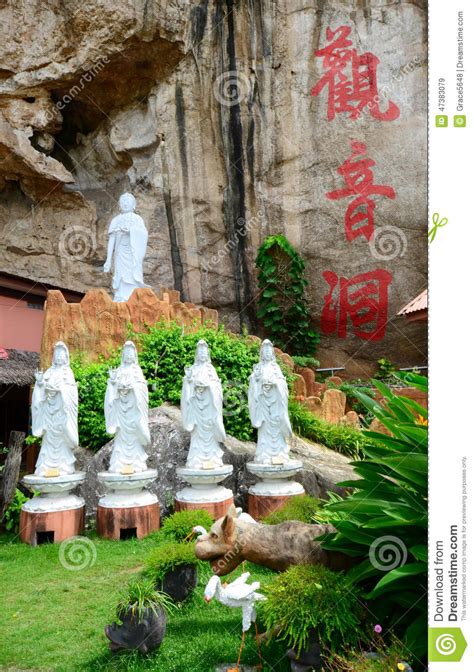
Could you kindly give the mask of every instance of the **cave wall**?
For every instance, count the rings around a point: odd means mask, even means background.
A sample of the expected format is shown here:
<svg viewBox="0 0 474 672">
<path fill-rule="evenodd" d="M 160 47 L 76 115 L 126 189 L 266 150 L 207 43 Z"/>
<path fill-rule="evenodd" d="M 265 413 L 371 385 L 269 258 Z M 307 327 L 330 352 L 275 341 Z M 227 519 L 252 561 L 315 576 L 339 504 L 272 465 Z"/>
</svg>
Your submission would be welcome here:
<svg viewBox="0 0 474 672">
<path fill-rule="evenodd" d="M 236 332 L 244 325 L 256 331 L 255 298 L 257 292 L 254 261 L 259 244 L 269 233 L 284 233 L 307 261 L 309 302 L 316 326 L 324 331 L 319 354 L 323 366 L 345 366 L 356 375 L 368 372 L 377 357 L 388 357 L 404 367 L 424 363 L 426 356 L 426 325 L 407 323 L 395 313 L 426 286 L 427 94 L 426 38 L 427 12 L 424 1 L 405 2 L 358 0 L 85 0 L 6 0 L 0 4 L 0 18 L 4 33 L 0 45 L 0 266 L 3 271 L 78 290 L 108 286 L 110 278 L 102 273 L 108 223 L 117 210 L 117 199 L 124 190 L 131 190 L 149 230 L 149 249 L 145 264 L 145 279 L 153 288 L 174 287 L 184 300 L 218 309 L 222 319 Z M 329 98 L 328 86 L 317 95 L 310 93 L 326 72 L 322 58 L 314 54 L 330 42 L 327 31 L 347 25 L 354 54 L 372 54 L 379 91 L 385 92 L 378 108 L 384 113 L 392 100 L 400 114 L 392 121 L 380 119 L 365 106 L 357 119 L 343 111 L 328 120 Z M 396 196 L 373 195 L 375 232 L 384 232 L 371 244 L 362 234 L 349 241 L 343 227 L 351 197 L 327 198 L 327 193 L 345 188 L 340 168 L 351 155 L 353 142 L 365 143 L 375 185 L 392 188 Z M 361 338 L 351 316 L 344 313 L 343 280 L 369 273 L 362 287 L 380 283 L 381 271 L 389 272 L 387 327 L 377 332 L 375 341 Z M 329 301 L 329 277 L 337 284 Z"/>
</svg>

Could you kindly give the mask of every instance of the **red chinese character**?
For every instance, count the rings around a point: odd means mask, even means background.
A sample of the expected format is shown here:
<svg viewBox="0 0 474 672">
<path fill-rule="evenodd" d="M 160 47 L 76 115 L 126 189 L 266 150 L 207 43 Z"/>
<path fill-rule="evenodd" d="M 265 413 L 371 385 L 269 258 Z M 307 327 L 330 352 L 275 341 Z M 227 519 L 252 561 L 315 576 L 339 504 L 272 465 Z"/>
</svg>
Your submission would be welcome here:
<svg viewBox="0 0 474 672">
<path fill-rule="evenodd" d="M 382 340 L 386 330 L 388 310 L 388 289 L 392 279 L 392 274 L 382 269 L 360 274 L 350 279 L 343 277 L 338 278 L 337 274 L 331 271 L 323 271 L 323 276 L 329 286 L 329 290 L 326 295 L 321 318 L 321 326 L 323 333 L 327 335 L 337 333 L 338 337 L 343 338 L 347 337 L 347 329 L 348 319 L 350 319 L 354 328 L 354 334 L 365 340 L 376 341 Z M 339 285 L 339 298 L 335 297 L 336 290 Z"/>
<path fill-rule="evenodd" d="M 371 167 L 376 166 L 375 161 L 369 158 L 356 158 L 366 154 L 366 144 L 352 141 L 352 154 L 337 170 L 344 179 L 347 187 L 325 193 L 330 200 L 337 200 L 351 196 L 356 198 L 348 205 L 345 215 L 345 228 L 346 238 L 351 241 L 358 236 L 363 235 L 367 240 L 371 240 L 374 230 L 374 211 L 377 203 L 368 196 L 381 195 L 394 200 L 396 193 L 392 187 L 374 184 L 374 177 Z M 358 225 L 362 222 L 366 224 Z"/>
<path fill-rule="evenodd" d="M 368 52 L 358 55 L 355 48 L 350 48 L 353 43 L 348 37 L 351 32 L 350 26 L 341 26 L 334 31 L 327 28 L 326 33 L 327 40 L 333 40 L 330 44 L 315 52 L 315 57 L 323 57 L 323 67 L 326 71 L 311 91 L 311 95 L 316 96 L 327 86 L 328 90 L 328 109 L 327 116 L 328 120 L 333 120 L 336 113 L 349 112 L 350 119 L 357 119 L 364 108 L 368 107 L 372 117 L 382 121 L 392 121 L 398 118 L 400 111 L 396 104 L 389 100 L 386 112 L 380 111 L 380 103 L 381 97 L 378 92 L 377 77 L 377 67 L 380 61 L 374 54 Z"/>
</svg>

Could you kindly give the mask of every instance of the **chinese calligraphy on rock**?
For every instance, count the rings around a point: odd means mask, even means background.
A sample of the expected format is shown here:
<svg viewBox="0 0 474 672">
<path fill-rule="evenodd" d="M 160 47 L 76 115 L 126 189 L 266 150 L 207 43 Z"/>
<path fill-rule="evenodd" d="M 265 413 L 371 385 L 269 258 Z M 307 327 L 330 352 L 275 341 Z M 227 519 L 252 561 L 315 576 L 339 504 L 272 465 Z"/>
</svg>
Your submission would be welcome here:
<svg viewBox="0 0 474 672">
<path fill-rule="evenodd" d="M 383 112 L 380 107 L 380 98 L 377 81 L 377 68 L 380 61 L 372 52 L 358 53 L 349 37 L 352 29 L 348 26 L 341 26 L 333 31 L 327 27 L 326 36 L 329 43 L 324 47 L 315 52 L 315 57 L 323 59 L 322 65 L 325 72 L 311 91 L 312 96 L 318 96 L 326 87 L 328 91 L 328 102 L 327 117 L 331 122 L 338 113 L 349 113 L 349 119 L 358 119 L 362 111 L 367 108 L 372 117 L 381 121 L 393 121 L 399 117 L 400 111 L 397 105 L 392 101 L 388 101 L 387 109 Z"/>
</svg>

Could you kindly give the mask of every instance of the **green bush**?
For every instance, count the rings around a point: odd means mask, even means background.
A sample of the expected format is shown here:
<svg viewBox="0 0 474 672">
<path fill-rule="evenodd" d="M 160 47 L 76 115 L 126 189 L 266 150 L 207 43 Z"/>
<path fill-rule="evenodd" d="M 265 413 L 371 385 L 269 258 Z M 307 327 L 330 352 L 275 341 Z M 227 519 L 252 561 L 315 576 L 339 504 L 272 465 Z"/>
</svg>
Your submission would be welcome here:
<svg viewBox="0 0 474 672">
<path fill-rule="evenodd" d="M 291 497 L 282 508 L 275 511 L 266 516 L 262 522 L 269 524 L 278 524 L 287 521 L 295 520 L 313 524 L 315 515 L 321 508 L 321 501 L 308 495 L 298 495 L 300 496 Z"/>
<path fill-rule="evenodd" d="M 157 583 L 162 581 L 166 574 L 179 566 L 186 565 L 198 565 L 199 561 L 194 554 L 194 543 L 169 541 L 161 544 L 151 552 L 145 563 L 145 573 L 147 577 Z"/>
<path fill-rule="evenodd" d="M 194 526 L 200 525 L 208 531 L 214 522 L 210 514 L 205 510 L 195 509 L 197 510 L 185 510 L 177 512 L 169 516 L 165 519 L 161 528 L 161 532 L 166 538 L 181 542 L 188 538 L 191 534 Z"/>
<path fill-rule="evenodd" d="M 333 424 L 317 417 L 296 400 L 290 400 L 289 405 L 289 411 L 291 423 L 294 431 L 301 436 L 317 443 L 320 443 L 336 451 L 353 458 L 359 457 L 362 453 L 363 446 L 370 444 L 370 441 L 365 437 L 361 431 L 347 426 Z"/>
<path fill-rule="evenodd" d="M 359 624 L 360 605 L 358 599 L 358 590 L 347 586 L 344 575 L 332 571 L 320 565 L 295 565 L 279 575 L 266 589 L 267 601 L 262 603 L 262 611 L 265 625 L 268 630 L 276 629 L 278 637 L 299 654 L 309 643 L 310 631 L 315 628 L 320 645 L 329 650 L 338 650 L 343 646 L 356 645 L 361 635 Z"/>
<path fill-rule="evenodd" d="M 3 520 L 3 524 L 6 530 L 17 533 L 19 529 L 20 514 L 23 504 L 29 499 L 18 489 L 16 488 L 14 498 L 7 508 L 4 514 Z"/>
<path fill-rule="evenodd" d="M 311 356 L 293 355 L 292 357 L 295 364 L 300 367 L 307 368 L 317 369 L 320 365 L 320 361 Z"/>
<path fill-rule="evenodd" d="M 260 247 L 256 259 L 256 265 L 258 269 L 258 284 L 261 291 L 258 298 L 258 316 L 262 321 L 270 339 L 279 347 L 292 354 L 307 355 L 313 356 L 320 338 L 318 334 L 311 328 L 311 316 L 305 293 L 308 282 L 305 278 L 305 262 L 283 234 L 268 236 Z"/>
<path fill-rule="evenodd" d="M 383 396 L 383 406 L 362 393 L 358 393 L 359 398 L 383 425 L 392 432 L 392 436 L 368 431 L 363 432 L 372 442 L 363 446 L 364 458 L 353 463 L 356 474 L 362 479 L 341 483 L 355 489 L 345 500 L 329 504 L 326 509 L 340 516 L 332 521 L 339 532 L 323 537 L 323 546 L 329 550 L 337 550 L 362 559 L 361 563 L 349 573 L 348 578 L 353 584 L 360 584 L 364 588 L 372 610 L 383 624 L 394 630 L 418 659 L 426 656 L 427 603 L 426 598 L 427 570 L 427 526 L 428 522 L 427 499 L 428 439 L 426 410 L 411 399 L 394 395 L 386 385 L 374 379 L 374 384 Z M 402 381 L 423 390 L 427 391 L 427 378 L 411 373 L 398 375 Z"/>
</svg>

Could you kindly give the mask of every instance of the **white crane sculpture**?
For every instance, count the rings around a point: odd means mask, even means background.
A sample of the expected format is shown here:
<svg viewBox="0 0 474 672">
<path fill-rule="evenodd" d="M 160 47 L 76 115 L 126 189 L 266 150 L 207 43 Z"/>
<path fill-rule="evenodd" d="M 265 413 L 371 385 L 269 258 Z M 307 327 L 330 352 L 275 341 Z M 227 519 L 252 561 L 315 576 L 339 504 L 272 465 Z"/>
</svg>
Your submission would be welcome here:
<svg viewBox="0 0 474 672">
<path fill-rule="evenodd" d="M 252 622 L 255 624 L 259 657 L 261 662 L 261 655 L 258 638 L 258 632 L 256 622 L 256 612 L 255 603 L 258 601 L 266 600 L 265 596 L 257 592 L 260 587 L 260 582 L 256 581 L 250 584 L 246 583 L 251 573 L 245 571 L 242 575 L 228 585 L 222 585 L 220 578 L 216 575 L 212 576 L 207 585 L 204 592 L 204 599 L 208 604 L 214 596 L 221 603 L 229 607 L 242 609 L 242 639 L 237 664 L 237 671 L 239 666 L 242 653 L 244 646 L 246 632 L 250 629 Z"/>
</svg>

